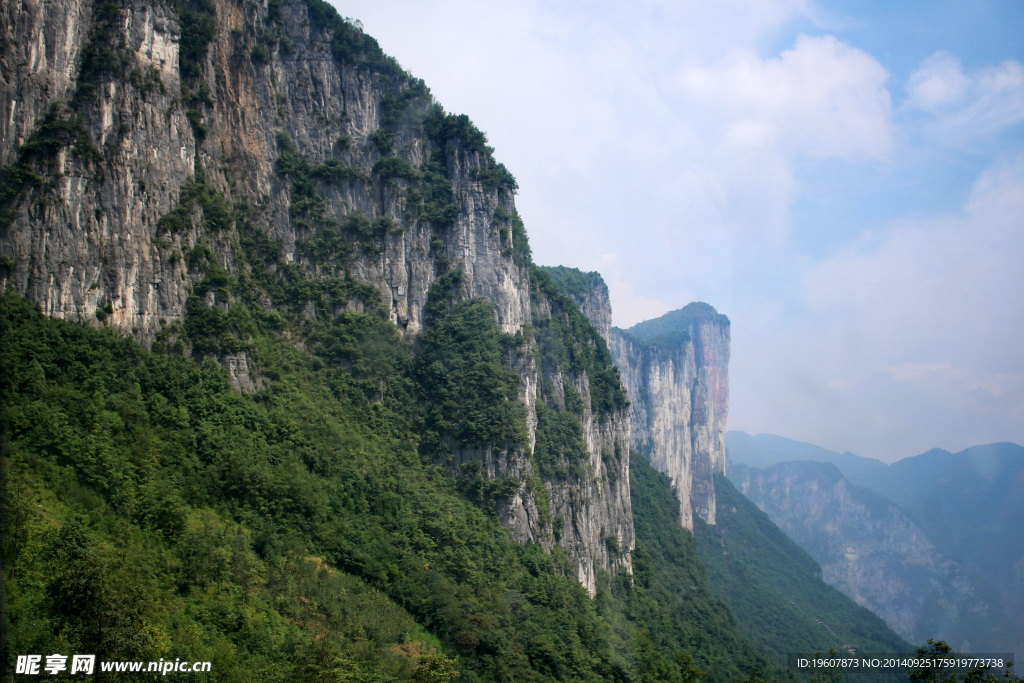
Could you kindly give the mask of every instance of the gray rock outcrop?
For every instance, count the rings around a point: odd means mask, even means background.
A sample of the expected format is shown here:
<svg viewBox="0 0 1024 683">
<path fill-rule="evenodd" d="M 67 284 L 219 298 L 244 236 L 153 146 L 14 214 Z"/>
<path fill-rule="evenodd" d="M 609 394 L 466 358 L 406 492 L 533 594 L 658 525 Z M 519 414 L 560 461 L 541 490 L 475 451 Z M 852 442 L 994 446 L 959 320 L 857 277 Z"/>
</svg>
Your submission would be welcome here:
<svg viewBox="0 0 1024 683">
<path fill-rule="evenodd" d="M 628 393 L 631 406 L 632 447 L 648 456 L 655 468 L 669 476 L 679 500 L 682 526 L 692 531 L 694 513 L 710 524 L 715 524 L 715 473 L 725 473 L 725 436 L 728 407 L 728 364 L 730 349 L 730 327 L 728 319 L 706 304 L 696 303 L 655 320 L 642 323 L 626 331 L 613 327 L 610 336 L 610 347 Z"/>
<path fill-rule="evenodd" d="M 707 304 L 695 303 L 625 331 L 611 326 L 611 307 L 607 286 L 600 274 L 566 267 L 550 267 L 544 269 L 564 293 L 574 300 L 608 344 L 615 363 L 619 369 L 630 400 L 631 447 L 648 456 L 655 468 L 669 476 L 680 502 L 681 524 L 692 531 L 694 512 L 710 524 L 715 524 L 715 473 L 725 473 L 725 434 L 728 409 L 728 370 L 730 335 L 730 321 Z"/>
<path fill-rule="evenodd" d="M 181 343 L 190 310 L 202 307 L 228 312 L 237 302 L 226 283 L 268 276 L 325 288 L 326 294 L 295 303 L 313 320 L 378 302 L 407 337 L 423 331 L 430 288 L 448 271 L 461 271 L 454 301 L 489 300 L 502 333 L 521 334 L 539 318 L 570 315 L 531 284 L 529 253 L 514 202 L 515 183 L 468 119 L 444 114 L 423 83 L 406 74 L 358 25 L 324 14 L 326 5 L 296 0 L 267 4 L 211 3 L 212 10 L 185 11 L 160 0 L 131 4 L 28 0 L 0 4 L 0 17 L 8 34 L 0 49 L 0 287 L 12 287 L 55 317 L 115 327 L 148 345 Z M 520 375 L 520 398 L 527 412 L 528 443 L 500 448 L 494 445 L 452 446 L 454 467 L 473 458 L 491 478 L 514 477 L 524 485 L 500 503 L 499 515 L 516 539 L 564 548 L 580 581 L 594 593 L 596 569 L 629 571 L 633 537 L 628 470 L 629 414 L 623 410 L 594 411 L 590 404 L 593 379 L 587 372 L 540 367 L 529 354 L 511 362 Z M 583 397 L 579 415 L 588 462 L 568 476 L 539 474 L 529 458 L 536 441 L 538 399 L 548 387 Z M 193 349 L 226 365 L 237 390 L 254 391 L 265 384 L 244 348 Z M 274 297 L 307 297 L 298 286 L 283 294 L 261 291 L 256 302 L 270 316 L 280 304 Z"/>
</svg>

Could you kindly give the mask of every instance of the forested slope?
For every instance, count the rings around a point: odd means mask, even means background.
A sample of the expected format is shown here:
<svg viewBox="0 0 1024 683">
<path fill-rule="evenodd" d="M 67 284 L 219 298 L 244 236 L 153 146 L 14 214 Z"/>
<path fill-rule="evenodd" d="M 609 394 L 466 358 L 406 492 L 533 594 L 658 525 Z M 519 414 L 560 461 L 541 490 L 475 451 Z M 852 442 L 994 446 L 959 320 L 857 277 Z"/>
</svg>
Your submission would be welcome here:
<svg viewBox="0 0 1024 683">
<path fill-rule="evenodd" d="M 715 594 L 729 604 L 738 619 L 742 632 L 778 662 L 783 662 L 788 653 L 836 650 L 840 652 L 912 652 L 913 648 L 896 634 L 878 617 L 823 582 L 816 562 L 780 530 L 763 512 L 736 490 L 724 475 L 717 478 L 719 514 L 717 526 L 697 524 L 695 532 L 700 555 L 706 566 Z"/>
<path fill-rule="evenodd" d="M 222 366 L 147 350 L 116 332 L 47 318 L 9 292 L 3 297 L 0 353 L 2 368 L 4 507 L 3 546 L 7 628 L 4 661 L 19 653 L 91 652 L 103 659 L 184 659 L 212 661 L 211 681 L 448 680 L 457 672 L 464 681 L 595 680 L 687 680 L 695 666 L 724 681 L 764 663 L 738 633 L 727 608 L 710 597 L 689 535 L 662 519 L 676 506 L 663 480 L 660 501 L 652 504 L 655 473 L 639 467 L 639 525 L 643 529 L 634 582 L 603 573 L 596 599 L 589 598 L 560 550 L 512 542 L 493 511 L 500 484 L 447 475 L 419 452 L 416 434 L 431 417 L 420 355 L 378 314 L 345 314 L 333 322 L 332 335 L 306 351 L 256 332 L 251 347 L 264 370 L 267 386 L 252 395 L 236 392 Z M 451 343 L 487 348 L 486 324 Z M 679 600 L 678 582 L 697 581 L 699 596 Z"/>
</svg>

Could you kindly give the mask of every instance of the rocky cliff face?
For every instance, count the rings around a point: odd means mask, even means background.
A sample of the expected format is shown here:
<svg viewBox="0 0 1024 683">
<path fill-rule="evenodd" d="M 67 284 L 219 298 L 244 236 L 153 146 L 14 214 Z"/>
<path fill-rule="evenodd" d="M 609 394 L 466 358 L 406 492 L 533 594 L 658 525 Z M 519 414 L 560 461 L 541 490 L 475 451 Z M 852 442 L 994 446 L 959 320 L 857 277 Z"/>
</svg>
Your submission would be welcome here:
<svg viewBox="0 0 1024 683">
<path fill-rule="evenodd" d="M 97 309 L 108 305 L 110 322 L 151 342 L 161 323 L 182 319 L 189 290 L 199 274 L 180 257 L 199 244 L 204 207 L 198 206 L 191 226 L 160 225 L 160 220 L 187 201 L 187 180 L 202 166 L 206 186 L 232 203 L 246 202 L 272 237 L 282 241 L 286 262 L 309 261 L 300 251 L 319 212 L 298 206 L 294 181 L 282 176 L 278 162 L 289 143 L 319 176 L 317 200 L 329 218 L 356 214 L 395 222 L 345 264 L 353 276 L 376 287 L 396 323 L 414 333 L 423 327 L 423 308 L 439 257 L 463 267 L 465 297 L 482 296 L 494 301 L 501 328 L 512 333 L 529 320 L 529 288 L 524 267 L 509 257 L 510 223 L 501 217 L 515 213 L 509 189 L 479 180 L 479 172 L 495 167 L 481 142 L 444 140 L 443 149 L 433 151 L 419 128 L 431 101 L 425 88 L 392 66 L 392 74 L 361 65 L 369 58 L 356 56 L 349 64 L 331 57 L 337 31 L 327 19 L 310 14 L 305 3 L 280 3 L 273 17 L 257 6 L 212 3 L 213 13 L 177 13 L 159 1 L 129 8 L 71 0 L 58 6 L 32 2 L 4 5 L 5 21 L 22 40 L 5 42 L 2 58 L 6 79 L 0 86 L 3 126 L 0 159 L 9 166 L 24 156 L 37 173 L 43 165 L 53 172 L 16 189 L 9 173 L 4 188 L 22 190 L 17 202 L 7 202 L 2 248 L 15 264 L 2 279 L 41 303 L 48 315 L 89 321 Z M 442 154 L 455 214 L 438 221 L 408 220 L 415 203 L 413 173 L 432 151 Z M 237 268 L 227 239 L 213 249 L 229 272 Z M 195 48 L 206 20 L 213 32 L 203 50 Z M 25 153 L 26 141 L 41 149 Z M 430 243 L 439 232 L 444 243 Z"/>
<path fill-rule="evenodd" d="M 713 525 L 716 516 L 714 473 L 725 473 L 725 435 L 728 401 L 729 321 L 707 304 L 695 303 L 657 319 L 641 323 L 627 331 L 611 327 L 611 307 L 607 286 L 599 273 L 558 266 L 544 269 L 558 287 L 576 303 L 607 342 L 628 393 L 631 418 L 631 447 L 649 456 L 654 467 L 670 476 L 680 503 L 681 521 L 685 528 L 692 530 L 694 512 Z"/>
<path fill-rule="evenodd" d="M 367 36 L 320 0 L 271 2 L 144 3 L 27 0 L 1 5 L 7 36 L 0 49 L 0 287 L 14 287 L 53 316 L 119 328 L 144 342 L 222 361 L 241 390 L 254 390 L 263 382 L 245 341 L 246 320 L 252 316 L 301 340 L 302 320 L 321 321 L 344 311 L 380 310 L 409 337 L 424 330 L 432 287 L 446 273 L 460 274 L 451 301 L 488 300 L 503 334 L 518 334 L 520 352 L 509 361 L 520 375 L 520 398 L 527 412 L 528 442 L 521 445 L 453 444 L 455 467 L 470 458 L 483 463 L 490 478 L 514 476 L 522 485 L 501 504 L 500 514 L 517 538 L 564 546 L 581 581 L 594 592 L 594 567 L 628 569 L 633 540 L 628 487 L 628 416 L 622 408 L 591 406 L 596 365 L 569 367 L 533 359 L 541 348 L 529 330 L 573 313 L 532 284 L 526 235 L 514 207 L 515 181 L 466 117 L 447 114 L 433 102 L 426 85 L 408 75 Z M 538 402 L 577 416 L 588 461 L 571 472 L 539 473 L 531 461 L 546 414 Z M 565 392 L 582 400 L 565 408 Z"/>
<path fill-rule="evenodd" d="M 730 334 L 729 320 L 705 304 L 691 304 L 659 319 L 642 323 L 627 331 L 613 328 L 610 335 L 610 347 L 616 364 L 621 372 L 630 400 L 633 448 L 648 455 L 654 467 L 670 476 L 680 503 L 681 520 L 684 527 L 692 530 L 694 513 L 710 524 L 715 524 L 715 498 L 714 473 L 725 473 L 725 434 L 728 409 L 728 369 Z"/>
<path fill-rule="evenodd" d="M 819 563 L 823 580 L 882 617 L 898 633 L 911 642 L 923 642 L 929 638 L 944 640 L 961 651 L 1008 648 L 1015 642 L 999 625 L 1009 621 L 996 593 L 967 568 L 939 550 L 926 532 L 899 506 L 875 492 L 852 484 L 834 464 L 806 461 L 782 462 L 763 469 L 733 463 L 729 475 L 734 484 Z"/>
<path fill-rule="evenodd" d="M 572 300 L 563 294 L 542 269 L 532 268 L 531 273 L 532 307 L 530 324 L 525 333 L 534 337 L 532 354 L 521 357 L 518 369 L 523 379 L 520 397 L 527 409 L 530 454 L 517 449 L 457 447 L 449 466 L 456 476 L 482 462 L 490 481 L 511 480 L 527 482 L 501 504 L 499 515 L 515 540 L 538 542 L 548 551 L 559 544 L 572 560 L 576 577 L 593 594 L 596 590 L 597 570 L 632 572 L 631 553 L 635 545 L 629 484 L 630 421 L 625 392 L 604 340 Z"/>
</svg>

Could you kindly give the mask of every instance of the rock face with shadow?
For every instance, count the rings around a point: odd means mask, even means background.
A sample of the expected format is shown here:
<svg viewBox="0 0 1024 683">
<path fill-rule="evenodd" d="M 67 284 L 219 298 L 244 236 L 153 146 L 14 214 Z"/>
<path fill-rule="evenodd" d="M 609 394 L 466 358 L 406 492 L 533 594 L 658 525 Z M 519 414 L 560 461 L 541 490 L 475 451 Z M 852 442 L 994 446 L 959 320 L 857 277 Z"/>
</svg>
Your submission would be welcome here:
<svg viewBox="0 0 1024 683">
<path fill-rule="evenodd" d="M 669 475 L 680 503 L 681 524 L 692 530 L 694 514 L 714 525 L 716 512 L 714 474 L 725 473 L 725 437 L 728 408 L 728 366 L 730 351 L 730 321 L 709 305 L 697 302 L 653 320 L 640 323 L 627 330 L 611 329 L 610 344 L 614 359 L 622 374 L 631 403 L 633 449 L 647 454 L 655 468 Z"/>
<path fill-rule="evenodd" d="M 922 643 L 929 638 L 944 640 L 961 652 L 1019 652 L 1024 645 L 1020 614 L 1022 595 L 1022 544 L 1019 529 L 1024 519 L 1021 491 L 1024 486 L 1024 448 L 1008 443 L 973 447 L 956 454 L 937 449 L 890 465 L 849 453 L 842 454 L 775 436 L 729 432 L 729 476 L 733 483 L 821 565 L 823 579 L 884 619 L 909 642 Z"/>
<path fill-rule="evenodd" d="M 594 593 L 596 569 L 629 571 L 633 537 L 628 475 L 629 413 L 604 339 L 570 299 L 536 281 L 524 225 L 515 210 L 516 181 L 466 116 L 446 113 L 424 83 L 408 74 L 353 22 L 318 0 L 246 3 L 91 2 L 27 0 L 0 6 L 0 20 L 17 40 L 3 40 L 0 54 L 0 287 L 12 287 L 51 316 L 117 329 L 152 347 L 222 363 L 239 391 L 257 391 L 265 386 L 247 329 L 255 315 L 305 351 L 316 341 L 302 337 L 302 325 L 370 311 L 388 318 L 406 338 L 418 337 L 430 326 L 429 302 L 444 299 L 449 306 L 485 300 L 508 347 L 507 364 L 517 374 L 526 427 L 522 443 L 448 444 L 454 473 L 471 460 L 495 490 L 500 515 L 517 539 L 565 548 L 578 579 Z M 537 442 L 553 420 L 578 435 L 578 444 L 550 452 L 543 468 L 535 462 Z M 543 346 L 556 339 L 562 351 L 542 358 Z"/>
<path fill-rule="evenodd" d="M 563 267 L 545 269 L 562 290 L 574 300 L 606 338 L 628 394 L 632 427 L 631 447 L 647 456 L 655 468 L 669 476 L 680 504 L 680 519 L 682 526 L 692 531 L 694 514 L 711 524 L 715 524 L 716 508 L 714 474 L 725 474 L 725 435 L 728 410 L 728 366 L 730 350 L 730 321 L 708 304 L 692 303 L 684 308 L 624 330 L 610 326 L 611 312 L 607 287 L 600 275 Z"/>
</svg>

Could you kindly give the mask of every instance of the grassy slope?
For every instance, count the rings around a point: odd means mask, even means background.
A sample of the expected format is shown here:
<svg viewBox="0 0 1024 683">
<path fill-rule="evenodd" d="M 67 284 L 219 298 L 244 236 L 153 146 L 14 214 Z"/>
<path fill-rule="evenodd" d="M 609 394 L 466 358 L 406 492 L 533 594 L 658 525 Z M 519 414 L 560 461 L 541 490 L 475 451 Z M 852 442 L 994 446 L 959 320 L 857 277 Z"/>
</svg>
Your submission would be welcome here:
<svg viewBox="0 0 1024 683">
<path fill-rule="evenodd" d="M 725 477 L 718 475 L 716 479 L 717 503 L 717 526 L 713 527 L 697 520 L 695 531 L 700 554 L 707 568 L 715 594 L 727 602 L 736 614 L 742 631 L 765 652 L 781 663 L 789 652 L 826 652 L 831 648 L 841 651 L 845 644 L 853 645 L 858 652 L 910 652 L 914 649 L 888 628 L 880 618 L 860 607 L 821 580 L 819 568 L 812 558 L 787 537 L 752 503 L 740 494 Z M 830 628 L 831 632 L 820 625 L 819 620 Z"/>
</svg>

